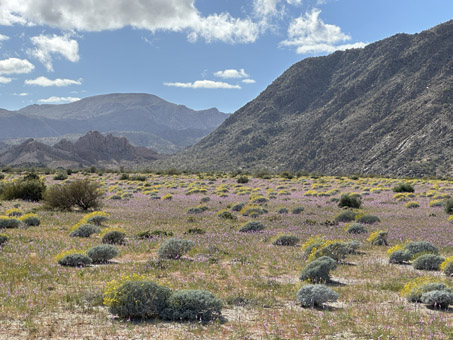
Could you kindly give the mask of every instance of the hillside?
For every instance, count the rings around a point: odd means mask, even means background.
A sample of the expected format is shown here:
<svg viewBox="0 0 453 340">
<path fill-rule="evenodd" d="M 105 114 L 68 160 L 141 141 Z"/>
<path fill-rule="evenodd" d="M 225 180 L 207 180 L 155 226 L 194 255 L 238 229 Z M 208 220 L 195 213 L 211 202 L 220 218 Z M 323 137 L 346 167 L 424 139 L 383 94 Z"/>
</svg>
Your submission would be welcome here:
<svg viewBox="0 0 453 340">
<path fill-rule="evenodd" d="M 226 119 L 227 115 L 214 108 L 207 110 L 195 111 L 184 106 L 171 103 L 151 94 L 141 94 L 129 93 L 127 94 L 111 94 L 89 97 L 73 103 L 56 105 L 31 105 L 17 111 L 0 110 L 0 135 L 2 139 L 61 137 L 65 135 L 77 134 L 81 136 L 91 130 L 95 130 L 105 133 L 115 133 L 115 135 L 128 137 L 140 146 L 152 147 L 162 153 L 173 153 L 195 143 L 212 131 Z"/>
<path fill-rule="evenodd" d="M 190 149 L 164 162 L 160 166 L 204 170 L 265 169 L 277 171 L 284 170 L 319 172 L 332 174 L 367 173 L 402 176 L 453 175 L 453 38 L 453 20 L 415 35 L 399 34 L 359 49 L 336 52 L 328 56 L 304 59 L 287 70 L 254 100 L 237 111 L 212 133 Z"/>
</svg>

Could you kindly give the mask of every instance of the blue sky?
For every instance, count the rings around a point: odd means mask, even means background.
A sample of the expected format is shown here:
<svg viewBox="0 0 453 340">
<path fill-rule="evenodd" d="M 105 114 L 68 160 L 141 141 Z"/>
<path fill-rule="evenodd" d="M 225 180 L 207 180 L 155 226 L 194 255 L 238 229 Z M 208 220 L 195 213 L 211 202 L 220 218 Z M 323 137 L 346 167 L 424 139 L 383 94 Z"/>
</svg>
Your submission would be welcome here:
<svg viewBox="0 0 453 340">
<path fill-rule="evenodd" d="M 80 0 L 0 0 L 0 108 L 14 110 L 31 104 L 64 103 L 99 94 L 119 92 L 142 92 L 155 94 L 166 100 L 195 109 L 215 107 L 224 112 L 233 112 L 254 98 L 288 67 L 304 58 L 328 54 L 339 49 L 361 47 L 397 33 L 416 33 L 453 18 L 453 0 L 447 0 L 232 0 L 110 0 L 102 1 Z"/>
</svg>

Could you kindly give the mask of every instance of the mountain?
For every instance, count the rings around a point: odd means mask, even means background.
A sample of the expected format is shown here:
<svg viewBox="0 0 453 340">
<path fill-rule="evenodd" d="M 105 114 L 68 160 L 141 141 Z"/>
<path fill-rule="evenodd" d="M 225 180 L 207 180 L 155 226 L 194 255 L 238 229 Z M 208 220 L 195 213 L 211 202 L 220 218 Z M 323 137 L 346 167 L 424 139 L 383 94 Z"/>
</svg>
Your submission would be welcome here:
<svg viewBox="0 0 453 340">
<path fill-rule="evenodd" d="M 255 99 L 233 114 L 213 132 L 189 149 L 160 163 L 160 167 L 176 167 L 195 170 L 214 170 L 255 169 L 304 171 L 337 174 L 359 173 L 404 176 L 443 175 L 453 176 L 453 20 L 417 34 L 398 34 L 362 48 L 336 52 L 327 56 L 305 59 L 290 67 Z"/>
<path fill-rule="evenodd" d="M 52 146 L 41 143 L 33 139 L 29 139 L 19 145 L 15 145 L 0 153 L 0 163 L 11 166 L 46 166 L 54 168 L 57 167 L 80 167 L 93 165 L 102 166 L 107 168 L 120 165 L 132 166 L 140 164 L 145 165 L 163 157 L 153 150 L 143 147 L 136 147 L 131 145 L 125 137 L 116 137 L 110 134 L 106 136 L 97 131 L 89 131 L 86 135 L 81 137 L 74 143 L 65 139 Z"/>
<path fill-rule="evenodd" d="M 51 105 L 31 105 L 17 111 L 0 110 L 0 135 L 2 139 L 59 137 L 70 134 L 77 134 L 82 135 L 91 130 L 95 130 L 105 133 L 113 132 L 120 136 L 140 136 L 140 138 L 131 138 L 141 146 L 151 146 L 162 153 L 173 153 L 195 143 L 212 131 L 226 119 L 228 115 L 220 112 L 214 108 L 206 110 L 196 111 L 181 105 L 170 103 L 156 96 L 149 94 L 129 93 L 131 94 L 111 94 L 89 97 L 69 104 Z"/>
</svg>

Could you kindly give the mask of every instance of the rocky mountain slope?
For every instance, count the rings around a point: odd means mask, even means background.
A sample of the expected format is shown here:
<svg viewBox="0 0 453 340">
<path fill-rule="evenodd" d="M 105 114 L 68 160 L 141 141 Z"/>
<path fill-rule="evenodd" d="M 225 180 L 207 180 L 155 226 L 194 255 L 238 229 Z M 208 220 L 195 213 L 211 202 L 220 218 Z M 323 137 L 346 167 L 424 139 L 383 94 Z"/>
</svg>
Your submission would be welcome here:
<svg viewBox="0 0 453 340">
<path fill-rule="evenodd" d="M 229 116 L 214 109 L 195 111 L 184 106 L 170 103 L 156 96 L 149 94 L 128 93 L 126 94 L 112 94 L 89 97 L 73 103 L 56 105 L 31 105 L 17 111 L 0 110 L 0 139 L 57 137 L 69 134 L 77 134 L 82 135 L 91 130 L 95 130 L 105 133 L 115 132 L 116 135 L 129 137 L 136 145 L 152 147 L 162 153 L 173 153 L 187 146 L 192 145 L 211 132 Z"/>
<path fill-rule="evenodd" d="M 116 137 L 110 134 L 106 136 L 97 131 L 89 131 L 86 135 L 80 138 L 74 143 L 67 140 L 62 140 L 53 146 L 46 145 L 33 139 L 29 139 L 19 145 L 13 146 L 5 150 L 0 153 L 0 163 L 4 165 L 15 166 L 35 166 L 62 167 L 71 167 L 75 168 L 93 165 L 102 166 L 107 168 L 122 165 L 131 166 L 148 164 L 163 157 L 153 150 L 143 147 L 136 147 L 131 145 L 125 137 Z"/>
<path fill-rule="evenodd" d="M 162 167 L 175 167 L 202 170 L 266 169 L 277 171 L 285 170 L 317 172 L 333 174 L 368 173 L 405 176 L 440 175 L 453 175 L 453 20 L 417 34 L 399 34 L 369 45 L 364 48 L 336 52 L 328 56 L 304 59 L 287 70 L 254 100 L 237 111 L 212 133 L 190 149 L 161 163 Z"/>
</svg>

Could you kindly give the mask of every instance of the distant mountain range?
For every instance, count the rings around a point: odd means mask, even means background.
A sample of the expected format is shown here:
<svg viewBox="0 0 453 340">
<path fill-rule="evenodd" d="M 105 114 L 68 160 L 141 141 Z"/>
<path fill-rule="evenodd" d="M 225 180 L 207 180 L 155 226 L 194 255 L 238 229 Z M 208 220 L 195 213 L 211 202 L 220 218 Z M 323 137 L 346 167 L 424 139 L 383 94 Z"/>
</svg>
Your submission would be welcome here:
<svg viewBox="0 0 453 340">
<path fill-rule="evenodd" d="M 153 150 L 143 147 L 136 147 L 131 145 L 125 137 L 116 137 L 110 134 L 106 136 L 97 131 L 89 131 L 86 135 L 80 138 L 74 143 L 67 140 L 62 140 L 53 146 L 46 145 L 33 139 L 29 139 L 19 145 L 16 145 L 0 152 L 0 162 L 2 165 L 15 166 L 45 166 L 53 168 L 61 167 L 64 168 L 77 168 L 95 165 L 108 168 L 123 166 L 132 167 L 149 165 L 152 162 L 163 157 Z"/>
<path fill-rule="evenodd" d="M 105 133 L 112 133 L 117 136 L 126 136 L 134 145 L 150 147 L 161 153 L 173 153 L 195 143 L 212 131 L 229 116 L 214 108 L 206 110 L 196 111 L 181 105 L 170 103 L 154 95 L 129 93 L 130 94 L 111 94 L 89 97 L 73 103 L 56 105 L 31 105 L 17 111 L 11 111 L 0 109 L 0 139 L 8 144 L 17 144 L 29 138 L 33 138 L 46 143 L 66 136 L 74 140 L 91 130 L 95 130 Z"/>
<path fill-rule="evenodd" d="M 194 170 L 250 170 L 265 169 L 275 171 L 289 170 L 339 174 L 359 173 L 404 176 L 453 175 L 453 20 L 417 34 L 399 34 L 359 49 L 339 51 L 327 56 L 304 59 L 288 69 L 255 99 L 234 113 L 213 132 L 194 146 L 177 155 L 158 163 L 161 168 L 175 167 Z"/>
</svg>

